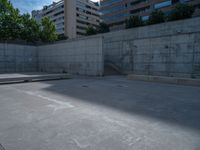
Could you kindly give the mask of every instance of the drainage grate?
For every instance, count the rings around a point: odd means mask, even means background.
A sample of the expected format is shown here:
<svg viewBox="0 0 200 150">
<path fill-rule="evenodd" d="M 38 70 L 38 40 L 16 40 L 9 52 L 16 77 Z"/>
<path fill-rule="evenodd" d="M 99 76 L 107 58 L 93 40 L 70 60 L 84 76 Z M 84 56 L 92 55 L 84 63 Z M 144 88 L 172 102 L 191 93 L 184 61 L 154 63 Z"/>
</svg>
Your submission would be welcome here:
<svg viewBox="0 0 200 150">
<path fill-rule="evenodd" d="M 82 85 L 82 87 L 87 88 L 89 87 L 86 85 Z"/>
<path fill-rule="evenodd" d="M 5 149 L 0 143 L 0 150 L 5 150 Z"/>
</svg>

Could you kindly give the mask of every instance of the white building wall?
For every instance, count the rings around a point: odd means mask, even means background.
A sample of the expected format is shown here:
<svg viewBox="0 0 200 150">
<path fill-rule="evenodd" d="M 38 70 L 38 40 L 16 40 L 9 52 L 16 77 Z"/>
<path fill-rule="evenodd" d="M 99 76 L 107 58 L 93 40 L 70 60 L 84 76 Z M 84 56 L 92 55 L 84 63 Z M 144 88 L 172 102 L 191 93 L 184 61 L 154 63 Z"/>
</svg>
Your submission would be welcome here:
<svg viewBox="0 0 200 150">
<path fill-rule="evenodd" d="M 64 4 L 64 0 L 59 1 L 61 2 L 54 3 L 48 6 L 43 6 L 45 7 L 41 10 L 32 12 L 32 16 L 38 21 L 41 21 L 42 17 L 49 17 L 51 21 L 55 22 L 56 29 L 58 34 L 64 34 L 70 38 L 75 38 L 84 35 L 86 31 L 85 31 L 88 26 L 92 26 L 95 27 L 99 26 L 100 21 L 100 17 L 99 6 L 97 6 L 92 2 L 89 0 L 67 0 L 65 1 L 66 3 Z"/>
</svg>

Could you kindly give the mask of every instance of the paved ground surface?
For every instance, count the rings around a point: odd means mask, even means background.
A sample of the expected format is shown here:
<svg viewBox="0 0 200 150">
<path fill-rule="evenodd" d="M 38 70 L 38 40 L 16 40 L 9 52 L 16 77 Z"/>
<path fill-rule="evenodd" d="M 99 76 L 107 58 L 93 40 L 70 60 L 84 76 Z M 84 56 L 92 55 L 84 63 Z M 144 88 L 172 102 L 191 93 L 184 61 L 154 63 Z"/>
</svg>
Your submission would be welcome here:
<svg viewBox="0 0 200 150">
<path fill-rule="evenodd" d="M 134 81 L 125 80 L 125 77 L 106 77 L 101 79 L 95 78 L 77 78 L 69 80 L 64 80 L 21 84 L 1 85 L 0 88 L 0 143 L 4 146 L 6 150 L 200 150 L 200 87 L 182 86 Z"/>
</svg>

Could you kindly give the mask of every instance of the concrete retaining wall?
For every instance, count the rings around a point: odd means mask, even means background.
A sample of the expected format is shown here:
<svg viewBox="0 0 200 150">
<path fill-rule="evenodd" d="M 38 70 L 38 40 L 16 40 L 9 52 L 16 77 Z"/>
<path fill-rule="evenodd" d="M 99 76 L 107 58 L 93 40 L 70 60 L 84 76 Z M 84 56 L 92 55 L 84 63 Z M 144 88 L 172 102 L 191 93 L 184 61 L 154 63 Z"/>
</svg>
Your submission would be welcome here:
<svg viewBox="0 0 200 150">
<path fill-rule="evenodd" d="M 187 77 L 200 78 L 200 17 L 196 18 L 160 24 L 143 27 L 120 31 L 104 34 L 103 45 L 103 50 L 105 57 L 105 63 L 111 63 L 119 68 L 119 69 L 126 74 L 133 73 L 133 74 L 148 75 L 174 76 L 177 77 Z"/>
<path fill-rule="evenodd" d="M 102 42 L 102 37 L 96 36 L 95 37 L 76 39 L 78 40 L 73 40 L 62 43 L 54 44 L 50 45 L 40 46 L 38 48 L 39 67 L 39 71 L 46 72 L 65 72 L 73 74 L 86 75 L 102 75 L 103 73 L 104 67 L 103 63 Z"/>
<path fill-rule="evenodd" d="M 70 40 L 60 43 L 38 46 L 27 46 L 12 44 L 0 44 L 0 73 L 11 72 L 25 72 L 29 71 L 32 72 L 36 71 L 61 73 L 62 72 L 67 72 L 72 74 L 89 75 L 102 75 L 104 71 L 104 64 L 110 64 L 125 74 L 131 74 L 175 77 L 200 78 L 200 17 L 190 19 L 172 22 L 160 24 L 125 30 L 94 36 L 82 38 L 74 40 Z"/>
<path fill-rule="evenodd" d="M 0 43 L 0 73 L 4 73 L 21 72 L 36 72 L 38 68 L 38 63 L 37 48 L 34 46 L 22 45 L 12 44 Z"/>
</svg>

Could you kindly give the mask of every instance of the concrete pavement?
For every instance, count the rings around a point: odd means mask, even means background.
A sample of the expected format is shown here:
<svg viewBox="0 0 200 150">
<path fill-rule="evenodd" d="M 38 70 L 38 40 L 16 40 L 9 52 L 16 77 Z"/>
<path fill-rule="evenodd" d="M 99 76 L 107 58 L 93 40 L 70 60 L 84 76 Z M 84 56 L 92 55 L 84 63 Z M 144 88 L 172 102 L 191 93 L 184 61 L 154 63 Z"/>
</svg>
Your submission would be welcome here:
<svg viewBox="0 0 200 150">
<path fill-rule="evenodd" d="M 131 81 L 122 76 L 110 76 L 112 77 L 94 78 L 77 78 L 69 80 L 65 80 L 5 85 L 0 85 L 0 144 L 7 150 L 102 150 L 200 150 L 200 87 L 174 85 L 136 81 Z"/>
</svg>

